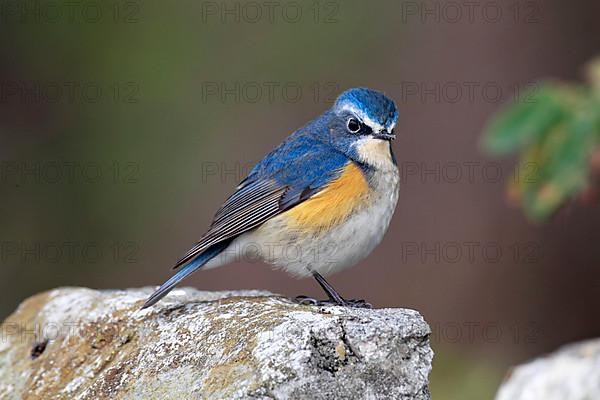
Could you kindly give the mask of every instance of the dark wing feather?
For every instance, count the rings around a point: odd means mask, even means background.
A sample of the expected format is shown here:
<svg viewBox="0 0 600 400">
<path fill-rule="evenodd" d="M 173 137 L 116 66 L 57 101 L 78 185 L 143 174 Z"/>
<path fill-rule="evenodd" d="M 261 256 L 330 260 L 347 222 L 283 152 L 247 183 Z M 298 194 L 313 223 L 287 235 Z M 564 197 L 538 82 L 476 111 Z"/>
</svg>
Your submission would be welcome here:
<svg viewBox="0 0 600 400">
<path fill-rule="evenodd" d="M 236 192 L 230 196 L 217 212 L 211 225 L 214 226 L 223 220 L 235 210 L 249 203 L 254 199 L 260 198 L 280 189 L 280 187 L 272 180 L 261 180 L 253 182 L 246 180 L 241 184 L 239 185 Z"/>
<path fill-rule="evenodd" d="M 174 270 L 189 261 L 213 245 L 226 239 L 234 237 L 258 226 L 271 217 L 280 212 L 279 202 L 287 190 L 286 186 L 280 185 L 273 180 L 260 180 L 253 182 L 247 182 L 232 195 L 217 212 L 209 229 L 202 237 L 175 265 Z"/>
<path fill-rule="evenodd" d="M 201 238 L 175 265 L 174 269 L 187 263 L 216 244 L 235 237 L 257 227 L 272 217 L 283 212 L 308 199 L 323 188 L 338 175 L 349 159 L 326 144 L 305 136 L 297 136 L 289 139 L 263 159 L 242 182 L 217 212 L 209 229 Z"/>
</svg>

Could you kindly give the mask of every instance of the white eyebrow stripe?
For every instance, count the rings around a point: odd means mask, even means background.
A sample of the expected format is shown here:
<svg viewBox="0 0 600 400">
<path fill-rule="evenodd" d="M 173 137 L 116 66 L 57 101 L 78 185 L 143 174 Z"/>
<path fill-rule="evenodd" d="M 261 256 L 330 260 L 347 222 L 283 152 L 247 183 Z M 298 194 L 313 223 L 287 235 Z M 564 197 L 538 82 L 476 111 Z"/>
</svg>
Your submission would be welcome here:
<svg viewBox="0 0 600 400">
<path fill-rule="evenodd" d="M 379 132 L 384 130 L 384 126 L 381 125 L 371 119 L 365 114 L 360 110 L 348 103 L 345 103 L 341 108 L 342 111 L 349 111 L 354 114 L 358 117 L 368 126 L 374 131 Z"/>
</svg>

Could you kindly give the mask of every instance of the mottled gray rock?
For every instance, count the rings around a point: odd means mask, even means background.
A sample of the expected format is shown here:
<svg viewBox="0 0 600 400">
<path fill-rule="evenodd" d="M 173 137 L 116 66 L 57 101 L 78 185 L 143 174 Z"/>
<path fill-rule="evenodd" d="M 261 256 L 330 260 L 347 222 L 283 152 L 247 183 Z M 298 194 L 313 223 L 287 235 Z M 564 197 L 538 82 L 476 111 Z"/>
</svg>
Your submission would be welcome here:
<svg viewBox="0 0 600 400">
<path fill-rule="evenodd" d="M 514 369 L 501 387 L 495 400 L 585 400 L 600 399 L 600 338 L 589 341 L 565 346 L 554 353 L 545 357 L 537 359 Z"/>
<path fill-rule="evenodd" d="M 430 329 L 418 312 L 405 309 L 386 309 L 374 310 L 303 306 L 267 292 L 203 292 L 190 289 L 177 289 L 155 307 L 139 310 L 152 288 L 117 291 L 98 291 L 81 288 L 61 288 L 29 298 L 3 323 L 0 345 L 0 399 L 347 399 L 429 399 L 428 380 L 433 354 L 429 344 Z"/>
</svg>

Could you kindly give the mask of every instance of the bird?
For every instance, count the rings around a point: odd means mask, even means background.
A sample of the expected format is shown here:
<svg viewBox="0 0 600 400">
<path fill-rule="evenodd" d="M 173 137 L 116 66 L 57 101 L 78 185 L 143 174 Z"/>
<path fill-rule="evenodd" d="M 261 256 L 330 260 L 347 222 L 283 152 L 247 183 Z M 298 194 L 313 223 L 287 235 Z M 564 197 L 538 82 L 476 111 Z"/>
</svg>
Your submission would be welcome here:
<svg viewBox="0 0 600 400">
<path fill-rule="evenodd" d="M 398 118 L 398 110 L 394 101 L 379 91 L 360 87 L 349 89 L 340 94 L 328 110 L 291 134 L 279 145 L 254 166 L 216 213 L 208 229 L 193 246 L 172 268 L 178 271 L 147 299 L 142 308 L 153 306 L 183 280 L 199 269 L 210 269 L 230 263 L 252 249 L 253 256 L 287 272 L 296 278 L 314 277 L 327 295 L 328 300 L 316 300 L 302 295 L 294 299 L 301 304 L 332 305 L 351 307 L 372 307 L 364 300 L 343 298 L 324 277 L 354 265 L 368 256 L 382 240 L 389 226 L 398 201 L 400 181 L 397 163 L 391 144 L 396 137 L 395 128 Z"/>
</svg>

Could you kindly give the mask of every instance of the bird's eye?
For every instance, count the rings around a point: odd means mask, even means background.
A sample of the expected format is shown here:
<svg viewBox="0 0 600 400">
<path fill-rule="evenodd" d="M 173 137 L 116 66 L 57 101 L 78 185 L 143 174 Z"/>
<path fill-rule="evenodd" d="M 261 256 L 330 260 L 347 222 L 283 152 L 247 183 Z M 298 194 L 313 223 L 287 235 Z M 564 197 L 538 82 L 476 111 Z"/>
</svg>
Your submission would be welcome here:
<svg viewBox="0 0 600 400">
<path fill-rule="evenodd" d="M 361 129 L 361 125 L 359 121 L 357 119 L 353 118 L 349 118 L 347 122 L 347 126 L 348 130 L 352 133 L 356 133 Z"/>
</svg>

